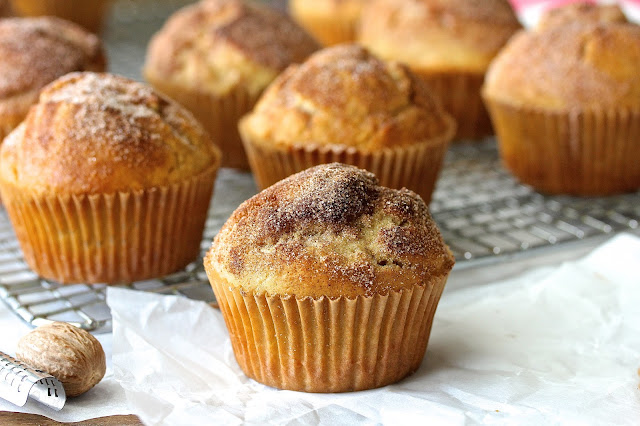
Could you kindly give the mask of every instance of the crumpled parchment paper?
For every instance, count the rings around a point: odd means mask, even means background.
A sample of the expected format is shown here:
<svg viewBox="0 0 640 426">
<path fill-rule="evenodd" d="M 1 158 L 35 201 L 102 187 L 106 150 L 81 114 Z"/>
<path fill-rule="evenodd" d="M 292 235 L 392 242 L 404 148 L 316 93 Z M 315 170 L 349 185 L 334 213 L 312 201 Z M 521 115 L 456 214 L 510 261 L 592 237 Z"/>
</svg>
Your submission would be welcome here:
<svg viewBox="0 0 640 426">
<path fill-rule="evenodd" d="M 427 353 L 419 371 L 399 383 L 379 389 L 345 394 L 310 394 L 272 389 L 245 377 L 235 361 L 221 313 L 205 304 L 175 296 L 162 296 L 109 287 L 107 301 L 113 312 L 113 376 L 124 387 L 130 408 L 148 424 L 318 424 L 532 424 L 637 424 L 640 420 L 640 239 L 631 235 L 619 235 L 582 260 L 550 268 L 539 269 L 507 281 L 445 293 L 438 308 Z"/>
</svg>

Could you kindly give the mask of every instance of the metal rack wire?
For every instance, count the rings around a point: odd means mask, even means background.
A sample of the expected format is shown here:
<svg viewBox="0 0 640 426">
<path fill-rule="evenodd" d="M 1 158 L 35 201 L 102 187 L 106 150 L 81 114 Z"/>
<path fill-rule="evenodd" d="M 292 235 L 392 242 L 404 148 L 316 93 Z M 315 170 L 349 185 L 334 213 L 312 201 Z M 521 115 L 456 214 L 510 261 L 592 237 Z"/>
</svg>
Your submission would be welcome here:
<svg viewBox="0 0 640 426">
<path fill-rule="evenodd" d="M 450 245 L 459 262 L 460 267 L 472 267 L 476 263 L 463 261 L 492 257 L 579 240 L 626 231 L 638 231 L 640 218 L 640 193 L 626 194 L 612 197 L 586 198 L 563 196 L 544 196 L 519 183 L 504 170 L 500 164 L 494 141 L 488 141 L 481 144 L 457 145 L 452 150 L 435 194 L 431 209 L 442 230 L 444 238 Z"/>
<path fill-rule="evenodd" d="M 604 198 L 545 197 L 518 183 L 500 166 L 494 140 L 488 140 L 482 143 L 453 145 L 431 204 L 432 212 L 457 259 L 456 269 L 474 268 L 481 264 L 498 263 L 515 254 L 525 257 L 536 256 L 553 246 L 562 247 L 576 241 L 585 241 L 626 230 L 640 232 L 640 193 Z M 13 311 L 27 322 L 36 326 L 53 320 L 68 321 L 88 330 L 109 330 L 111 318 L 105 299 L 105 286 L 80 284 L 62 286 L 39 278 L 27 267 L 4 210 L 0 208 L 0 297 Z M 134 2 L 124 0 L 116 2 L 111 19 L 104 36 L 113 71 L 140 80 L 140 70 L 149 38 L 159 28 L 170 13 L 184 4 L 186 0 L 141 0 Z M 222 169 L 219 176 L 202 243 L 203 252 L 207 249 L 214 235 L 237 206 L 256 192 L 251 174 Z M 127 284 L 128 288 L 165 294 L 177 294 L 209 302 L 215 300 L 199 259 L 183 271 L 160 279 Z"/>
<path fill-rule="evenodd" d="M 518 183 L 500 166 L 494 142 L 490 140 L 479 144 L 454 145 L 449 154 L 431 206 L 433 216 L 440 226 L 444 237 L 458 260 L 457 269 L 472 268 L 481 263 L 494 262 L 498 264 L 507 256 L 518 252 L 524 256 L 534 256 L 550 247 L 624 231 L 640 231 L 640 193 L 601 198 L 545 197 Z M 27 267 L 4 210 L 0 210 L 0 298 L 25 321 L 36 326 L 54 320 L 68 321 L 88 330 L 108 330 L 110 326 L 110 314 L 105 302 L 105 285 L 92 285 L 80 284 L 62 286 L 39 278 Z M 224 169 L 220 174 L 202 242 L 203 254 L 223 223 L 238 205 L 256 192 L 251 174 Z M 176 294 L 213 303 L 214 297 L 199 259 L 183 271 L 160 279 L 126 284 L 128 288 L 164 294 Z"/>
</svg>

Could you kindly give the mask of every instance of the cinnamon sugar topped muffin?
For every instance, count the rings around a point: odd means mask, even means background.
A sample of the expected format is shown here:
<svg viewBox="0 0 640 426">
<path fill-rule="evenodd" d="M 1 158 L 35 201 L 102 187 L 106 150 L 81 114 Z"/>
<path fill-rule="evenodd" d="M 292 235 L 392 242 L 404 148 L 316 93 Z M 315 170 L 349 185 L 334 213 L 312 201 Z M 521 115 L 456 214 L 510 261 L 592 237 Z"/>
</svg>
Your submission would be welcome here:
<svg viewBox="0 0 640 426">
<path fill-rule="evenodd" d="M 0 94 L 0 137 L 3 137 L 23 120 L 30 106 L 37 101 L 40 89 L 62 75 L 75 71 L 102 71 L 107 67 L 102 44 L 98 38 L 72 23 L 51 16 L 43 18 L 10 18 L 0 20 Z"/>
<path fill-rule="evenodd" d="M 640 26 L 627 23 L 604 22 L 593 24 L 580 24 L 551 27 L 545 30 L 522 33 L 515 37 L 499 55 L 489 69 L 483 93 L 492 114 L 505 164 L 520 180 L 543 192 L 582 195 L 606 195 L 640 189 L 640 143 L 640 70 Z"/>
<path fill-rule="evenodd" d="M 359 41 L 383 58 L 401 61 L 418 70 L 445 71 L 457 70 L 483 72 L 497 53 L 513 34 L 521 27 L 513 10 L 507 0 L 373 0 L 364 8 L 360 31 Z"/>
<path fill-rule="evenodd" d="M 577 2 L 550 9 L 542 15 L 536 27 L 536 31 L 542 31 L 556 27 L 560 27 L 576 23 L 583 24 L 614 23 L 626 23 L 628 21 L 624 13 L 617 4 L 601 4 L 585 3 Z"/>
<path fill-rule="evenodd" d="M 368 389 L 396 382 L 416 370 L 423 359 L 435 310 L 454 260 L 421 198 L 412 191 L 382 188 L 373 174 L 352 166 L 334 163 L 311 168 L 279 182 L 242 204 L 221 229 L 205 259 L 205 268 L 229 330 L 236 359 L 247 375 L 263 383 L 280 388 L 311 392 L 341 392 Z"/>
<path fill-rule="evenodd" d="M 151 40 L 144 72 L 152 76 L 165 78 L 190 89 L 203 88 L 217 94 L 224 94 L 238 86 L 242 86 L 252 93 L 259 92 L 290 64 L 302 61 L 318 47 L 311 37 L 283 15 L 267 7 L 238 0 L 205 0 L 180 10 L 169 19 L 163 29 Z"/>
<path fill-rule="evenodd" d="M 70 194 L 112 193 L 169 185 L 198 174 L 217 162 L 218 152 L 203 130 L 188 112 L 176 104 L 168 101 L 149 87 L 115 75 L 91 73 L 72 73 L 54 82 L 43 90 L 38 103 L 21 126 L 6 139 L 6 145 L 2 150 L 2 179 L 32 193 L 60 192 Z"/>
<path fill-rule="evenodd" d="M 309 169 L 278 183 L 241 205 L 220 232 L 207 259 L 220 275 L 246 291 L 303 297 L 353 297 L 383 293 L 417 285 L 429 277 L 446 275 L 453 265 L 453 257 L 444 244 L 424 202 L 413 191 L 395 190 L 379 186 L 374 174 L 350 166 L 334 163 Z"/>
<path fill-rule="evenodd" d="M 88 282 L 118 283 L 159 277 L 184 267 L 197 256 L 220 156 L 219 152 L 206 133 L 190 113 L 145 85 L 115 75 L 92 73 L 71 73 L 53 82 L 42 91 L 39 102 L 31 108 L 25 121 L 8 136 L 0 149 L 0 191 L 26 260 L 30 267 L 41 276 L 63 283 Z"/>
<path fill-rule="evenodd" d="M 481 99 L 480 92 L 485 72 L 491 61 L 513 34 L 521 28 L 519 21 L 507 0 L 372 0 L 364 7 L 361 18 L 358 41 L 385 60 L 396 60 L 406 64 L 430 85 L 441 100 L 445 109 L 452 114 L 458 124 L 457 138 L 477 139 L 492 134 L 491 124 Z"/>
<path fill-rule="evenodd" d="M 640 107 L 640 81 L 637 77 L 640 70 L 640 25 L 611 23 L 592 26 L 578 25 L 552 28 L 538 32 L 524 32 L 515 37 L 493 63 L 488 73 L 484 90 L 485 95 L 493 99 L 512 104 L 551 109 L 632 107 Z"/>
<path fill-rule="evenodd" d="M 351 146 L 370 152 L 381 148 L 404 146 L 440 136 L 452 127 L 452 121 L 422 83 L 406 67 L 394 62 L 388 63 L 380 60 L 358 45 L 352 44 L 326 49 L 314 55 L 302 65 L 290 67 L 265 93 L 252 112 L 243 119 L 240 127 L 259 143 L 282 146 L 304 142 L 322 145 L 326 144 Z"/>
<path fill-rule="evenodd" d="M 180 10 L 169 19 L 161 31 L 154 36 L 149 46 L 144 71 L 145 78 L 157 88 L 172 97 L 192 111 L 212 135 L 214 142 L 221 146 L 225 155 L 224 164 L 233 167 L 248 167 L 237 131 L 237 119 L 250 109 L 266 86 L 283 70 L 292 63 L 300 62 L 319 47 L 315 40 L 286 16 L 265 6 L 238 0 L 204 0 Z"/>
<path fill-rule="evenodd" d="M 285 177 L 314 165 L 336 161 L 352 164 L 376 173 L 384 185 L 396 188 L 407 187 L 417 192 L 428 201 L 440 168 L 443 155 L 455 130 L 455 124 L 451 117 L 443 110 L 426 85 L 404 66 L 394 62 L 384 62 L 354 43 L 327 48 L 313 55 L 304 64 L 290 67 L 269 87 L 252 112 L 246 115 L 239 125 L 257 182 L 263 189 Z"/>
</svg>

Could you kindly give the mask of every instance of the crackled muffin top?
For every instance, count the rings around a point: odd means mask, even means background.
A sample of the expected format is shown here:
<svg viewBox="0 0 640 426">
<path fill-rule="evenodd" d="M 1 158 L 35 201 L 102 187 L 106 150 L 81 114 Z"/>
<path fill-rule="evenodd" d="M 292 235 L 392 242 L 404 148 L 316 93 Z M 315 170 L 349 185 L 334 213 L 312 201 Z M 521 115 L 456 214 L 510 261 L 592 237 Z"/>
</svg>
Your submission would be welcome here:
<svg viewBox="0 0 640 426">
<path fill-rule="evenodd" d="M 0 136 L 5 136 L 23 120 L 31 106 L 37 101 L 39 92 L 43 87 L 57 78 L 73 71 L 104 71 L 106 67 L 106 60 L 101 42 L 95 35 L 72 23 L 53 17 L 39 18 L 8 18 L 0 20 Z"/>
<path fill-rule="evenodd" d="M 259 93 L 283 70 L 292 63 L 301 62 L 319 47 L 316 41 L 287 16 L 266 6 L 240 0 L 203 0 L 180 10 L 171 17 L 151 41 L 148 49 L 144 72 L 149 79 L 163 81 L 194 90 L 221 95 L 242 84 L 250 93 Z"/>
<path fill-rule="evenodd" d="M 407 64 L 414 69 L 426 71 L 453 71 L 484 72 L 492 59 L 509 39 L 521 26 L 512 8 L 507 0 L 371 0 L 362 11 L 358 41 L 383 58 L 397 60 Z"/>
<path fill-rule="evenodd" d="M 54 17 L 43 17 L 39 18 L 9 18 L 0 20 L 0 100 L 33 90 L 37 91 L 60 76 L 75 71 L 96 71 L 103 70 L 105 66 L 105 58 L 101 42 L 96 36 L 86 31 L 77 25 Z"/>
<path fill-rule="evenodd" d="M 398 63 L 382 61 L 357 44 L 347 44 L 324 49 L 311 56 L 305 63 L 289 67 L 265 92 L 252 112 L 241 120 L 240 130 L 256 142 L 280 147 L 301 144 L 338 145 L 357 148 L 364 151 L 403 146 L 445 137 L 454 131 L 455 125 L 452 118 L 443 110 L 426 85 L 406 67 Z"/>
<path fill-rule="evenodd" d="M 538 32 L 522 32 L 513 39 L 498 56 L 488 71 L 483 92 L 489 98 L 514 105 L 553 109 L 631 107 L 640 107 L 640 26 L 623 23 L 603 23 L 592 25 L 572 25 L 552 28 Z"/>
<path fill-rule="evenodd" d="M 32 193 L 43 194 L 78 194 L 111 193 L 144 189 L 176 183 L 197 175 L 218 163 L 220 154 L 198 122 L 184 108 L 160 95 L 146 85 L 116 75 L 84 72 L 67 74 L 43 89 L 38 103 L 32 107 L 25 121 L 6 138 L 0 150 L 0 179 Z"/>
<path fill-rule="evenodd" d="M 243 291 L 303 297 L 352 297 L 384 293 L 426 283 L 429 277 L 447 275 L 455 263 L 421 197 L 408 190 L 395 190 L 379 186 L 376 177 L 369 172 L 347 165 L 334 163 L 314 167 L 283 180 L 245 202 L 233 213 L 216 238 L 205 260 L 205 267 Z"/>
</svg>

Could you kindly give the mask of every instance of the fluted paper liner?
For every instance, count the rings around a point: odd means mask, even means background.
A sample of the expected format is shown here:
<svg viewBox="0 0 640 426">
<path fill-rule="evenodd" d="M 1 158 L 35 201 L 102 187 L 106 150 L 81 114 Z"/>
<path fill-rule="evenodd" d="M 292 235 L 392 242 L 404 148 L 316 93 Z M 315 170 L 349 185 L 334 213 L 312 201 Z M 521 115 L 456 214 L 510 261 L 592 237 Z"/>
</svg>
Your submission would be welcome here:
<svg viewBox="0 0 640 426">
<path fill-rule="evenodd" d="M 146 73 L 145 78 L 157 89 L 187 108 L 200 122 L 208 132 L 214 142 L 222 150 L 222 167 L 227 167 L 248 170 L 250 166 L 237 128 L 239 119 L 253 108 L 262 93 L 251 93 L 242 87 L 236 87 L 227 94 L 218 96 L 208 93 L 184 88 L 172 84 Z"/>
<path fill-rule="evenodd" d="M 2 197 L 27 263 L 40 276 L 62 283 L 122 283 L 159 277 L 182 268 L 197 258 L 218 165 L 183 183 L 143 190 L 110 194 L 42 196 L 32 195 L 3 181 L 0 186 Z"/>
<path fill-rule="evenodd" d="M 353 298 L 303 298 L 247 293 L 231 286 L 211 268 L 207 267 L 207 273 L 229 331 L 236 360 L 247 376 L 272 387 L 307 392 L 343 392 L 369 389 L 384 386 L 398 381 L 417 370 L 424 357 L 436 308 L 448 276 L 433 277 L 422 285 L 372 296 L 361 296 Z"/>
<path fill-rule="evenodd" d="M 418 69 L 412 69 L 416 74 L 431 87 L 431 91 L 440 101 L 445 110 L 453 116 L 458 125 L 457 132 L 454 139 L 468 139 L 475 140 L 492 135 L 493 131 L 490 118 L 481 96 L 481 90 L 484 80 L 484 73 L 462 72 L 442 72 L 422 71 Z"/>
<path fill-rule="evenodd" d="M 580 195 L 586 196 L 609 195 L 637 190 L 640 186 L 640 110 L 620 108 L 607 110 L 548 111 L 514 106 L 486 97 L 498 137 L 500 152 L 504 165 L 521 181 L 544 193 Z"/>
<path fill-rule="evenodd" d="M 398 189 L 405 187 L 419 194 L 429 204 L 450 141 L 454 131 L 453 125 L 447 134 L 432 140 L 403 147 L 382 149 L 375 152 L 360 151 L 352 147 L 336 146 L 323 146 L 311 144 L 299 144 L 284 148 L 270 147 L 265 143 L 254 141 L 241 127 L 241 132 L 253 174 L 259 188 L 263 189 L 293 174 L 317 165 L 338 162 L 356 166 L 374 173 L 378 178 L 381 185 Z"/>
</svg>

